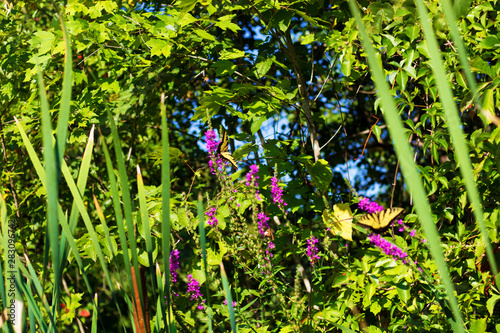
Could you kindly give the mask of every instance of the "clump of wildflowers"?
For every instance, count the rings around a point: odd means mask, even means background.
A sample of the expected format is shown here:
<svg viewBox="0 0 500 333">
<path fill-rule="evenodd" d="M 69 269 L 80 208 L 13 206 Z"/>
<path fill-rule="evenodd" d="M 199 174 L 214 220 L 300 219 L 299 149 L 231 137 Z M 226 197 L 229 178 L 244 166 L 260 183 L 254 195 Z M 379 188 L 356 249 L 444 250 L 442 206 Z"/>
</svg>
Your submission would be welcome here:
<svg viewBox="0 0 500 333">
<path fill-rule="evenodd" d="M 316 245 L 316 244 L 319 240 L 317 239 L 313 236 L 310 237 L 312 238 L 307 239 L 307 242 L 308 246 L 306 252 L 307 255 L 311 263 L 311 266 L 314 266 L 314 263 L 315 261 L 320 259 L 320 257 L 318 254 L 318 248 Z"/>
<path fill-rule="evenodd" d="M 275 244 L 271 241 L 270 240 L 265 251 L 265 255 L 264 257 L 265 263 L 263 264 L 264 274 L 269 275 L 267 274 L 271 274 L 271 267 L 272 269 L 271 259 L 273 256 L 272 250 L 275 248 Z"/>
<path fill-rule="evenodd" d="M 391 256 L 397 261 L 398 259 L 402 260 L 403 264 L 407 264 L 407 257 L 408 257 L 407 253 L 403 251 L 398 247 L 377 234 L 371 234 L 368 238 L 372 244 L 379 248 L 387 255 Z"/>
<path fill-rule="evenodd" d="M 204 134 L 206 135 L 207 147 L 209 154 L 216 154 L 214 153 L 218 150 L 217 149 L 219 142 L 215 140 L 216 135 L 214 130 L 209 130 Z"/>
<path fill-rule="evenodd" d="M 212 206 L 205 214 L 206 215 L 210 218 L 209 219 L 208 224 L 213 227 L 218 225 L 218 220 L 215 215 L 216 215 L 216 208 Z"/>
<path fill-rule="evenodd" d="M 366 198 L 363 198 L 359 201 L 358 206 L 359 208 L 368 212 L 369 213 L 375 213 L 379 212 L 383 210 L 383 206 L 382 206 L 375 202 L 373 202 Z"/>
<path fill-rule="evenodd" d="M 257 179 L 259 179 L 259 177 L 255 175 L 258 171 L 259 170 L 259 166 L 255 164 L 254 164 L 250 166 L 250 170 L 246 175 L 246 186 L 251 186 L 252 184 L 252 176 L 254 180 L 254 186 L 257 187 L 258 187 Z"/>
<path fill-rule="evenodd" d="M 263 236 L 265 236 L 265 232 L 269 229 L 269 225 L 268 223 L 269 217 L 264 213 L 260 212 L 259 214 L 258 212 L 258 223 L 259 233 Z"/>
<path fill-rule="evenodd" d="M 172 251 L 170 255 L 169 262 L 170 271 L 172 276 L 172 280 L 174 283 L 177 282 L 178 273 L 177 272 L 179 268 L 179 250 L 176 249 Z"/>
<path fill-rule="evenodd" d="M 278 205 L 282 210 L 287 204 L 283 199 L 282 197 L 283 193 L 283 189 L 279 186 L 278 185 L 278 180 L 276 176 L 273 176 L 272 180 L 271 178 L 271 192 L 273 200 L 273 203 Z"/>
<path fill-rule="evenodd" d="M 256 190 L 256 196 L 257 200 L 260 200 L 259 194 L 258 183 L 257 181 L 260 177 L 255 174 L 259 171 L 259 166 L 255 164 L 254 164 L 250 166 L 250 170 L 246 175 L 246 180 L 245 184 L 247 187 L 254 186 Z"/>
<path fill-rule="evenodd" d="M 198 308 L 199 310 L 203 310 L 204 306 L 205 300 L 202 300 L 203 296 L 200 291 L 200 285 L 198 281 L 192 277 L 192 273 L 187 276 L 188 277 L 188 281 L 187 285 L 188 285 L 187 293 L 192 295 L 191 296 L 190 300 L 196 300 L 200 299 L 201 303 L 199 303 Z"/>
</svg>

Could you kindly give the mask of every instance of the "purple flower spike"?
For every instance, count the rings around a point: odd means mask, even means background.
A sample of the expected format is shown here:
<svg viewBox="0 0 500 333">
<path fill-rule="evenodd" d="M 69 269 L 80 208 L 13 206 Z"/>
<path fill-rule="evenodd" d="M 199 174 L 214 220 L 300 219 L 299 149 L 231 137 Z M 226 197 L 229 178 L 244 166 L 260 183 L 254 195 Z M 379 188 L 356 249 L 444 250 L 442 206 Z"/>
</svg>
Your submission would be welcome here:
<svg viewBox="0 0 500 333">
<path fill-rule="evenodd" d="M 279 207 L 283 206 L 287 206 L 287 205 L 286 201 L 285 203 L 282 197 L 283 193 L 283 189 L 279 186 L 278 185 L 278 180 L 276 176 L 274 176 L 271 180 L 272 182 L 271 187 L 271 191 L 273 199 L 273 202 L 279 206 Z"/>
<path fill-rule="evenodd" d="M 178 273 L 177 272 L 179 268 L 179 250 L 176 249 L 171 252 L 169 260 L 170 264 L 169 266 L 172 277 L 172 282 L 177 282 Z"/>
<path fill-rule="evenodd" d="M 369 213 L 375 213 L 379 212 L 383 210 L 383 206 L 382 206 L 375 202 L 371 202 L 369 199 L 365 198 L 364 198 L 359 201 L 358 206 L 359 208 L 368 212 Z"/>
<path fill-rule="evenodd" d="M 192 273 L 187 276 L 188 277 L 188 281 L 187 285 L 188 285 L 187 293 L 192 295 L 191 296 L 190 300 L 198 300 L 199 297 L 201 301 L 197 307 L 199 310 L 203 310 L 204 306 L 205 300 L 202 300 L 203 296 L 200 291 L 200 285 L 198 281 L 192 277 Z"/>
<path fill-rule="evenodd" d="M 265 236 L 265 232 L 269 229 L 269 225 L 268 223 L 269 217 L 265 215 L 267 214 L 260 212 L 262 213 L 258 213 L 258 223 L 259 233 L 263 236 Z"/>
<path fill-rule="evenodd" d="M 306 252 L 307 255 L 311 263 L 311 266 L 314 266 L 314 263 L 315 261 L 320 259 L 320 257 L 318 254 L 318 249 L 316 245 L 316 244 L 319 240 L 317 239 L 313 236 L 311 236 L 311 238 L 307 240 L 308 246 Z"/>
<path fill-rule="evenodd" d="M 206 215 L 210 218 L 209 219 L 208 224 L 213 227 L 218 225 L 218 220 L 215 215 L 216 215 L 216 208 L 212 206 L 205 214 Z"/>
<path fill-rule="evenodd" d="M 216 135 L 214 130 L 207 130 L 205 134 L 207 145 L 207 147 L 209 154 L 212 154 L 216 152 L 219 142 L 215 140 Z"/>
<path fill-rule="evenodd" d="M 372 244 L 379 248 L 387 255 L 391 256 L 396 260 L 400 259 L 401 260 L 405 263 L 407 262 L 406 258 L 408 257 L 407 253 L 402 251 L 400 248 L 386 240 L 384 238 L 377 234 L 371 234 L 368 238 Z"/>
</svg>

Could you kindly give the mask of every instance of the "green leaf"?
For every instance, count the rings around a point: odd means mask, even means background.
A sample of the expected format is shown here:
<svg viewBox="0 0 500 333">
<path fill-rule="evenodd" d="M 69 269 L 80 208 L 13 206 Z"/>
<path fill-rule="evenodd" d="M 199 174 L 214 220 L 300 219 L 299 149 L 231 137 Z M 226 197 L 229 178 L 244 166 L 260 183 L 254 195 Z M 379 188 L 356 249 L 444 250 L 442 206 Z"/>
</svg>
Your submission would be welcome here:
<svg viewBox="0 0 500 333">
<path fill-rule="evenodd" d="M 348 77 L 351 75 L 351 71 L 352 65 L 353 60 L 352 53 L 348 53 L 350 54 L 345 54 L 342 56 L 341 57 L 341 70 L 344 75 Z M 351 50 L 352 52 L 352 47 Z"/>
<path fill-rule="evenodd" d="M 420 30 L 418 26 L 417 25 L 414 25 L 407 27 L 405 31 L 406 31 L 406 34 L 410 40 L 410 42 L 412 42 L 419 36 Z"/>
<path fill-rule="evenodd" d="M 314 42 L 315 40 L 315 35 L 313 34 L 307 34 L 300 39 L 301 45 L 306 45 Z"/>
<path fill-rule="evenodd" d="M 478 48 L 491 49 L 498 49 L 500 46 L 500 41 L 498 37 L 496 36 L 488 36 L 479 43 Z"/>
<path fill-rule="evenodd" d="M 487 324 L 487 318 L 479 318 L 481 319 L 476 319 L 471 321 L 470 331 L 468 332 L 475 333 L 479 333 L 486 332 Z"/>
<path fill-rule="evenodd" d="M 267 59 L 264 61 L 260 62 L 255 65 L 255 71 L 256 75 L 258 78 L 262 78 L 269 70 L 271 67 L 273 63 L 273 60 L 271 59 Z"/>
<path fill-rule="evenodd" d="M 221 51 L 219 59 L 221 60 L 225 60 L 234 59 L 240 58 L 245 56 L 245 53 L 246 52 L 235 49 L 230 49 L 232 50 L 225 50 Z"/>
<path fill-rule="evenodd" d="M 216 38 L 212 35 L 204 30 L 200 29 L 195 29 L 194 31 L 197 35 L 205 40 L 210 41 L 216 41 Z"/>
<path fill-rule="evenodd" d="M 373 134 L 374 134 L 378 142 L 382 142 L 381 139 L 381 135 L 382 131 L 380 126 L 376 125 L 374 125 L 372 129 L 373 130 Z"/>
<path fill-rule="evenodd" d="M 316 186 L 321 193 L 326 193 L 327 190 L 333 177 L 332 172 L 327 161 L 322 158 L 313 164 L 309 162 L 306 163 L 307 170 L 311 176 L 315 186 Z"/>
<path fill-rule="evenodd" d="M 402 302 L 406 304 L 410 298 L 411 297 L 410 292 L 410 288 L 407 282 L 405 281 L 402 282 L 397 284 L 396 288 L 398 293 L 398 295 Z"/>
<path fill-rule="evenodd" d="M 251 128 L 252 134 L 254 134 L 261 128 L 263 121 L 264 123 L 267 119 L 266 117 L 262 116 L 261 117 L 257 117 L 252 119 Z"/>
<path fill-rule="evenodd" d="M 324 224 L 329 228 L 333 235 L 337 235 L 340 236 L 346 240 L 352 241 L 352 225 L 353 215 L 350 208 L 348 204 L 335 204 L 332 212 L 329 208 L 324 210 L 322 216 Z"/>
<path fill-rule="evenodd" d="M 487 309 L 490 315 L 492 316 L 494 312 L 494 309 L 496 304 L 500 298 L 500 295 L 496 294 L 492 294 L 492 296 L 488 299 L 486 303 Z"/>
<path fill-rule="evenodd" d="M 32 47 L 38 47 L 39 49 L 39 55 L 46 54 L 44 53 L 50 52 L 55 43 L 55 36 L 52 32 L 48 31 L 38 31 L 34 33 L 34 35 L 29 42 L 30 43 Z"/>
<path fill-rule="evenodd" d="M 483 99 L 483 110 L 491 115 L 493 117 L 485 117 L 484 122 L 486 120 L 487 124 L 491 123 L 491 119 L 495 116 L 495 108 L 494 93 L 494 89 L 487 89 L 484 94 Z"/>
<path fill-rule="evenodd" d="M 215 23 L 215 25 L 225 31 L 226 30 L 228 29 L 234 32 L 241 30 L 241 28 L 236 24 L 230 21 L 236 15 L 225 15 L 227 16 L 220 17 L 218 22 Z"/>
<path fill-rule="evenodd" d="M 151 47 L 151 55 L 153 56 L 157 55 L 158 56 L 163 54 L 167 59 L 170 55 L 171 47 L 172 47 L 171 43 L 167 42 L 166 40 L 160 39 L 150 39 L 146 44 Z"/>
</svg>

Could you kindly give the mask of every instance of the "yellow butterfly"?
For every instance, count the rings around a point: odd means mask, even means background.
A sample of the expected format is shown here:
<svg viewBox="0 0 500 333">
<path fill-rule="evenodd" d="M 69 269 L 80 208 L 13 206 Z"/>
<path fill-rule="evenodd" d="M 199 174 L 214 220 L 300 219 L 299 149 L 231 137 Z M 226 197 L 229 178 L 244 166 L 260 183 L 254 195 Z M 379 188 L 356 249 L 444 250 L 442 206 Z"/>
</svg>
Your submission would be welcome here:
<svg viewBox="0 0 500 333">
<path fill-rule="evenodd" d="M 403 208 L 395 207 L 397 208 L 392 208 L 386 209 L 377 213 L 367 214 L 362 216 L 358 221 L 358 223 L 368 226 L 376 230 L 382 229 L 388 226 L 391 222 L 393 220 L 399 215 L 405 211 Z"/>
<path fill-rule="evenodd" d="M 217 152 L 224 160 L 230 162 L 234 167 L 234 168 L 238 169 L 238 167 L 235 160 L 231 154 L 228 148 L 228 143 L 229 143 L 228 139 L 227 132 L 224 131 L 220 144 L 218 145 Z"/>
</svg>

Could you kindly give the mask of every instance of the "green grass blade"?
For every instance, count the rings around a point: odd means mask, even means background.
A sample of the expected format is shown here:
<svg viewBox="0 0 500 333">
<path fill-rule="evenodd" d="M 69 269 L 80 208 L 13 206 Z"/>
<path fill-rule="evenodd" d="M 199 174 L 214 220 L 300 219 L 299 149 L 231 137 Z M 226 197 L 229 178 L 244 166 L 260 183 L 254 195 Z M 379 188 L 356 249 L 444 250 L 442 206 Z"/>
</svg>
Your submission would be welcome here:
<svg viewBox="0 0 500 333">
<path fill-rule="evenodd" d="M 224 267 L 222 260 L 220 264 L 221 275 L 223 286 L 225 292 L 225 296 L 227 301 L 228 309 L 229 313 L 232 332 L 236 333 L 237 332 L 237 328 L 236 323 L 234 310 L 231 291 L 228 280 Z"/>
<path fill-rule="evenodd" d="M 162 312 L 167 314 L 165 326 L 168 332 L 171 332 L 170 325 L 173 326 L 171 312 L 170 278 L 171 274 L 170 270 L 169 261 L 171 249 L 170 242 L 171 237 L 170 208 L 170 160 L 169 149 L 168 128 L 166 120 L 166 115 L 165 96 L 162 92 L 160 105 L 162 136 L 162 171 L 161 169 L 162 184 L 162 246 L 164 262 L 163 262 L 166 281 L 165 284 L 165 291 L 167 302 L 166 310 L 164 307 L 164 303 L 162 302 L 163 311 Z"/>
<path fill-rule="evenodd" d="M 54 147 L 54 142 L 52 134 L 52 123 L 49 106 L 45 90 L 41 68 L 38 72 L 39 93 L 41 104 L 41 124 L 42 130 L 43 152 L 45 167 L 45 171 L 47 183 L 47 231 L 49 244 L 45 244 L 52 250 L 52 259 L 53 271 L 55 275 L 52 303 L 52 314 L 55 319 L 59 305 L 61 277 L 60 266 L 59 243 L 58 201 L 58 162 L 56 158 L 56 153 Z"/>
<path fill-rule="evenodd" d="M 80 166 L 79 171 L 77 182 L 77 187 L 82 196 L 83 196 L 85 190 L 89 172 L 90 170 L 91 159 L 94 146 L 94 134 L 95 126 L 92 126 L 87 144 L 83 155 L 82 162 Z M 79 216 L 78 210 L 75 202 L 73 202 L 70 215 L 69 222 L 69 230 L 71 231 L 71 235 L 73 234 L 76 228 Z M 66 245 L 66 238 L 67 236 L 64 232 L 61 236 L 60 248 L 61 258 L 61 266 L 63 266 L 66 261 L 68 253 L 68 248 Z"/>
<path fill-rule="evenodd" d="M 205 283 L 206 289 L 206 294 L 207 306 L 210 310 L 211 305 L 210 304 L 210 299 L 209 278 L 207 270 L 207 259 L 206 244 L 205 227 L 203 209 L 203 205 L 201 192 L 198 197 L 198 213 L 200 241 L 201 245 L 203 262 L 203 266 L 206 279 Z M 211 332 L 213 331 L 212 326 L 212 318 L 211 311 L 207 311 L 208 319 L 208 331 Z"/>
<path fill-rule="evenodd" d="M 144 293 L 142 289 L 141 277 L 139 273 L 138 254 L 136 239 L 134 232 L 135 229 L 132 214 L 132 201 L 129 187 L 130 185 L 127 175 L 126 169 L 126 165 L 117 128 L 110 111 L 107 109 L 108 120 L 111 129 L 117 166 L 118 168 L 122 193 L 123 208 L 125 217 L 125 222 L 127 226 L 127 234 L 131 251 L 131 256 L 137 282 L 140 298 L 142 310 L 142 313 L 145 313 Z M 132 278 L 132 272 L 128 270 L 127 274 L 130 276 L 131 286 L 133 289 Z"/>
<path fill-rule="evenodd" d="M 139 203 L 139 209 L 142 222 L 143 226 L 143 231 L 146 244 L 146 251 L 148 255 L 149 265 L 149 269 L 151 277 L 152 289 L 154 300 L 157 296 L 156 291 L 156 277 L 154 269 L 153 248 L 151 236 L 151 232 L 149 222 L 149 217 L 146 199 L 144 184 L 140 168 L 141 167 L 137 166 L 137 180 Z"/>
<path fill-rule="evenodd" d="M 56 152 L 59 165 L 60 164 L 64 154 L 69 121 L 72 86 L 72 52 L 70 39 L 63 19 L 61 14 L 58 11 L 58 16 L 61 26 L 65 48 L 64 68 L 61 100 L 56 133 L 56 145 L 57 149 Z"/>
<path fill-rule="evenodd" d="M 498 269 L 489 237 L 487 228 L 484 219 L 483 209 L 474 179 L 472 175 L 472 168 L 470 164 L 470 160 L 468 150 L 464 150 L 458 155 L 460 166 L 466 168 L 460 168 L 464 177 L 474 215 L 481 232 L 484 244 L 486 245 L 486 252 L 493 274 L 497 279 L 496 283 L 500 286 L 500 277 L 498 274 Z M 469 63 L 465 46 L 457 28 L 455 14 L 452 6 L 449 0 L 442 0 L 443 11 L 459 56 L 460 61 L 470 89 L 474 97 L 476 105 L 481 112 L 483 112 L 482 104 L 477 92 L 478 92 L 475 79 Z M 455 139 L 463 142 L 461 149 L 467 148 L 463 138 L 463 134 L 460 128 L 457 128 L 458 133 L 453 133 L 458 137 L 452 136 L 455 144 Z M 453 117 L 458 117 L 455 109 L 445 109 L 446 118 Z"/>
<path fill-rule="evenodd" d="M 433 73 L 439 90 L 439 98 L 443 106 L 444 113 L 447 121 L 449 130 L 455 150 L 455 159 L 460 167 L 460 171 L 465 183 L 467 194 L 472 206 L 474 215 L 479 226 L 485 243 L 488 257 L 495 275 L 497 275 L 498 271 L 489 239 L 484 219 L 484 214 L 478 191 L 474 180 L 473 171 L 468 149 L 464 137 L 459 116 L 459 111 L 454 101 L 452 90 L 447 80 L 446 73 L 443 64 L 442 58 L 433 28 L 429 22 L 429 14 L 422 0 L 415 1 L 421 19 L 421 23 L 428 46 Z M 452 20 L 448 25 L 455 27 L 454 15 L 450 5 L 447 11 L 448 19 Z M 461 37 L 455 36 L 459 39 Z"/>
<path fill-rule="evenodd" d="M 385 117 L 390 134 L 394 141 L 395 150 L 400 161 L 405 181 L 414 198 L 414 202 L 417 213 L 428 241 L 429 248 L 438 268 L 453 312 L 454 318 L 447 318 L 456 332 L 465 332 L 461 315 L 447 266 L 441 249 L 438 231 L 431 216 L 431 211 L 420 175 L 413 160 L 412 151 L 408 141 L 402 139 L 406 137 L 404 128 L 399 118 L 397 110 L 384 74 L 378 63 L 375 52 L 363 24 L 359 10 L 355 1 L 350 0 L 349 5 L 352 13 L 356 20 L 361 37 L 361 41 L 364 49 L 367 54 L 370 69 L 376 86 L 378 95 L 380 96 Z"/>
</svg>

